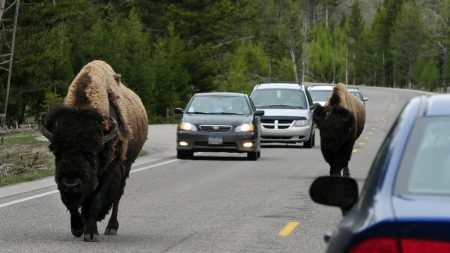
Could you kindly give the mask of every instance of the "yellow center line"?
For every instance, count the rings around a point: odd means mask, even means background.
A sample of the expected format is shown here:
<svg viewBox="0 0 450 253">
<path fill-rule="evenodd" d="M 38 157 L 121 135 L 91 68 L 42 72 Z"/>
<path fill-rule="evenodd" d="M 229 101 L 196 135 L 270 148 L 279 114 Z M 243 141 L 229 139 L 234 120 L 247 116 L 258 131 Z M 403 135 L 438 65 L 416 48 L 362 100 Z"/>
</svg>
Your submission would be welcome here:
<svg viewBox="0 0 450 253">
<path fill-rule="evenodd" d="M 286 237 L 290 235 L 295 229 L 299 224 L 299 222 L 288 222 L 286 226 L 278 233 L 278 236 L 282 237 Z"/>
<path fill-rule="evenodd" d="M 353 151 L 351 152 L 355 153 L 359 151 L 358 149 L 353 149 Z"/>
</svg>

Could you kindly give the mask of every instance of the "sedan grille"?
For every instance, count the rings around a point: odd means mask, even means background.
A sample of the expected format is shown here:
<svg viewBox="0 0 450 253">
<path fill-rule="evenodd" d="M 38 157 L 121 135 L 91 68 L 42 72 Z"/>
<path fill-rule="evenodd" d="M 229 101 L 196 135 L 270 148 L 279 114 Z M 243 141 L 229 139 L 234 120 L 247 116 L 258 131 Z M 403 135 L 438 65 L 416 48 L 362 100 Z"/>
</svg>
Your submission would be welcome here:
<svg viewBox="0 0 450 253">
<path fill-rule="evenodd" d="M 232 126 L 230 125 L 200 125 L 200 130 L 206 132 L 212 132 L 219 133 L 230 132 L 232 128 Z"/>
</svg>

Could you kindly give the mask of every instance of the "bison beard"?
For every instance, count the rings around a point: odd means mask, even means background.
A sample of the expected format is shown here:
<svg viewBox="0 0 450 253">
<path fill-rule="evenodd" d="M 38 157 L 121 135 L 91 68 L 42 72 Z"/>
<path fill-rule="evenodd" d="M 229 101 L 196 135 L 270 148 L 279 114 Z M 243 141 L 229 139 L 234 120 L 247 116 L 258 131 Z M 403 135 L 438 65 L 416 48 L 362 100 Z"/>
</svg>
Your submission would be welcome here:
<svg viewBox="0 0 450 253">
<path fill-rule="evenodd" d="M 119 225 L 117 218 L 119 201 L 124 192 L 124 187 L 132 165 L 143 145 L 147 135 L 148 122 L 146 112 L 138 96 L 121 84 L 115 73 L 104 61 L 94 61 L 85 66 L 70 87 L 69 92 L 64 104 L 53 108 L 40 120 L 39 129 L 50 141 L 50 149 L 55 157 L 55 180 L 63 202 L 70 212 L 71 233 L 77 237 L 84 235 L 84 241 L 98 241 L 97 221 L 103 220 L 112 207 L 112 213 L 105 231 L 106 235 L 116 235 Z M 98 105 L 106 105 L 106 107 L 98 108 Z"/>
</svg>

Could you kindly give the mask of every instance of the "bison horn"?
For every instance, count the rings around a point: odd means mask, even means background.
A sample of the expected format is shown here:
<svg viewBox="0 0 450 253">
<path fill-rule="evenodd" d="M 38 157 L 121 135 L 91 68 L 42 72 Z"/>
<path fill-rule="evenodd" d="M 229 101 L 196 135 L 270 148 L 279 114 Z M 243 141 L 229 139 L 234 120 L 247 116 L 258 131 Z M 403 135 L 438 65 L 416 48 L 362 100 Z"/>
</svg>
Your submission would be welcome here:
<svg viewBox="0 0 450 253">
<path fill-rule="evenodd" d="M 104 144 L 114 139 L 117 134 L 118 129 L 117 125 L 117 121 L 113 118 L 110 115 L 109 119 L 111 123 L 111 127 L 109 132 L 105 135 L 103 136 L 102 140 L 103 144 Z"/>
<path fill-rule="evenodd" d="M 41 116 L 38 121 L 38 128 L 41 133 L 50 141 L 52 140 L 53 135 L 46 127 L 43 120 L 45 116 L 45 114 Z"/>
</svg>

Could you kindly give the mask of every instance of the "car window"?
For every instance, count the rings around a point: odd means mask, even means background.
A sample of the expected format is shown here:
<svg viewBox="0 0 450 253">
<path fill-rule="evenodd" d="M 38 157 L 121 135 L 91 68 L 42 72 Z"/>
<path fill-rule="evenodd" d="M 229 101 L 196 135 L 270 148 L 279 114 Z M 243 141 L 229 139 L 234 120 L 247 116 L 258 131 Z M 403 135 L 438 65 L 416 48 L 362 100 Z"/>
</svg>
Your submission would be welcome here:
<svg viewBox="0 0 450 253">
<path fill-rule="evenodd" d="M 309 90 L 309 92 L 311 96 L 313 101 L 327 101 L 330 96 L 331 96 L 332 90 Z"/>
<path fill-rule="evenodd" d="M 237 96 L 219 96 L 211 95 L 209 96 L 197 96 L 193 97 L 186 110 L 187 113 L 215 114 L 217 113 L 230 114 L 243 114 L 247 115 L 250 114 L 251 110 L 246 98 Z"/>
<path fill-rule="evenodd" d="M 288 89 L 261 89 L 255 90 L 252 94 L 252 99 L 254 103 L 257 108 L 297 108 L 306 109 L 307 105 L 306 98 L 304 92 L 300 90 Z"/>
<path fill-rule="evenodd" d="M 413 131 L 404 155 L 396 185 L 396 193 L 401 194 L 443 194 L 450 195 L 450 119 L 434 118 L 424 118 L 419 119 Z"/>
</svg>

